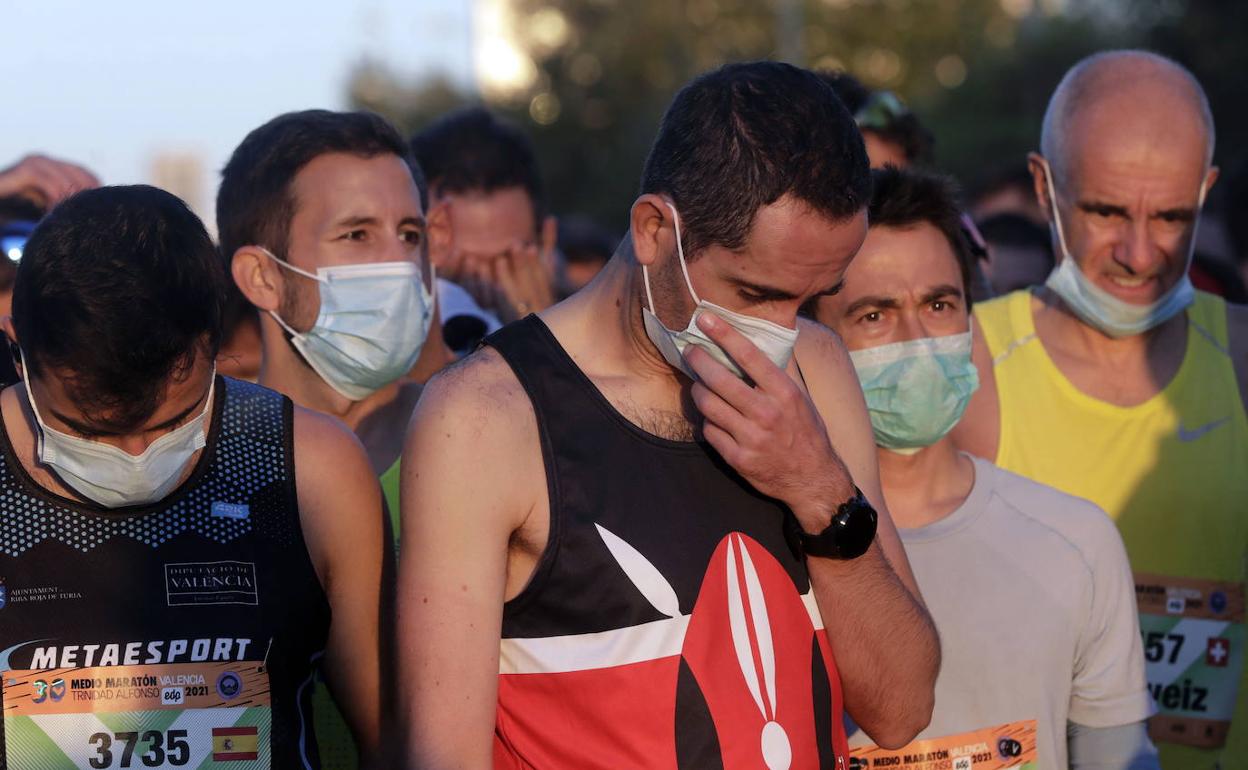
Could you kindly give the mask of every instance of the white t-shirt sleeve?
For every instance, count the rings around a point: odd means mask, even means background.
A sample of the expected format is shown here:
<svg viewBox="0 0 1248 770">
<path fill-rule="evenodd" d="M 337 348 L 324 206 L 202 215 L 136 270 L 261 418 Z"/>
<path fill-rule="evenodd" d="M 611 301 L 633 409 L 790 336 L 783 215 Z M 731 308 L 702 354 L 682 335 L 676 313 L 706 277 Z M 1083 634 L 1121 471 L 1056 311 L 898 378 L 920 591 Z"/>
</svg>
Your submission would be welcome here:
<svg viewBox="0 0 1248 770">
<path fill-rule="evenodd" d="M 1079 512 L 1087 517 L 1079 545 L 1093 574 L 1093 594 L 1088 613 L 1077 644 L 1069 712 L 1069 721 L 1089 727 L 1108 727 L 1132 723 L 1145 719 L 1154 713 L 1155 706 L 1146 686 L 1144 662 L 1133 578 L 1124 546 L 1113 522 L 1096 506 L 1080 501 L 1088 510 Z"/>
</svg>

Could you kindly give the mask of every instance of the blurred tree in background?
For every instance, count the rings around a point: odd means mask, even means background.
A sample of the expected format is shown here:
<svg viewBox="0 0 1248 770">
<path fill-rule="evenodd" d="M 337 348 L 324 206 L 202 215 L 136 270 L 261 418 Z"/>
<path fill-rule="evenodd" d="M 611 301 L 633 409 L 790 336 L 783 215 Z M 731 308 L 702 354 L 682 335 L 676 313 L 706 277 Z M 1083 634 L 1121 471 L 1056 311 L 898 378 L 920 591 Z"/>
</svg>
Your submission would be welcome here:
<svg viewBox="0 0 1248 770">
<path fill-rule="evenodd" d="M 647 151 L 665 106 L 679 86 L 695 75 L 725 62 L 764 58 L 782 59 L 813 68 L 847 69 L 872 87 L 892 89 L 908 102 L 936 136 L 936 163 L 972 186 L 1014 164 L 1038 144 L 1039 125 L 1048 97 L 1065 70 L 1083 55 L 1109 47 L 1142 46 L 1167 54 L 1193 69 L 1209 92 L 1219 130 L 1218 161 L 1226 163 L 1241 154 L 1248 128 L 1248 3 L 1232 0 L 780 0 L 488 0 L 504 10 L 508 46 L 496 58 L 508 77 L 501 83 L 482 82 L 482 94 L 460 93 L 447 80 L 402 81 L 378 61 L 360 65 L 350 83 L 352 103 L 385 114 L 410 133 L 451 108 L 480 100 L 525 126 L 534 139 L 555 213 L 585 213 L 622 231 Z"/>
</svg>

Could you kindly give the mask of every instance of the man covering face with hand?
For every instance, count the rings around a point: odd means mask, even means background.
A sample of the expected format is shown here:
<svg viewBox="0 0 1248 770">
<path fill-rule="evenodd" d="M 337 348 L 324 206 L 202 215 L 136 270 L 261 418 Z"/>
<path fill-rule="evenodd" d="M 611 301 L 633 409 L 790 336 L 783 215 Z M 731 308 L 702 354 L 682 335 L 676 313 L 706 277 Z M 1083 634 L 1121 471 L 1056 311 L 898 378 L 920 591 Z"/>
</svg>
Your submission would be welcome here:
<svg viewBox="0 0 1248 770">
<path fill-rule="evenodd" d="M 817 295 L 835 292 L 866 231 L 867 157 L 851 118 L 818 76 L 780 63 L 730 65 L 690 82 L 672 102 L 652 149 L 624 242 L 602 273 L 574 297 L 491 336 L 487 347 L 434 379 L 416 411 L 405 448 L 400 626 L 401 718 L 408 724 L 408 760 L 413 766 L 747 768 L 847 768 L 843 709 L 882 745 L 903 745 L 928 722 L 938 645 L 879 490 L 870 427 L 849 359 L 832 334 L 796 317 L 799 306 Z"/>
</svg>

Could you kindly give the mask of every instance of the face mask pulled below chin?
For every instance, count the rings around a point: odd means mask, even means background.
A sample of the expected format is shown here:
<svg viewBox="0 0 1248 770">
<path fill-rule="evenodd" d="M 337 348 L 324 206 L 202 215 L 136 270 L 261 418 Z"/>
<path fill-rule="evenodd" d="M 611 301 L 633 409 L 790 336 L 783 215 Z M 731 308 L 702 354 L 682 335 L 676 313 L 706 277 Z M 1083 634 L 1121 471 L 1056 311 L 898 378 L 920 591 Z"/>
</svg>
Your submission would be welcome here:
<svg viewBox="0 0 1248 770">
<path fill-rule="evenodd" d="M 132 455 L 115 446 L 67 434 L 48 427 L 41 417 L 30 389 L 28 372 L 23 383 L 38 426 L 38 457 L 41 463 L 50 466 L 65 484 L 84 497 L 108 508 L 149 504 L 161 500 L 174 490 L 194 455 L 206 445 L 206 419 L 212 406 L 215 381 L 215 368 L 203 411 L 194 419 L 153 441 L 141 455 Z"/>
<path fill-rule="evenodd" d="M 1066 242 L 1057 204 L 1052 172 L 1047 160 L 1043 162 L 1052 213 L 1051 227 L 1055 230 L 1062 257 L 1044 284 L 1052 291 L 1082 320 L 1110 337 L 1119 338 L 1137 335 L 1156 327 L 1186 309 L 1195 300 L 1195 291 L 1188 274 L 1191 264 L 1195 241 L 1195 229 L 1205 197 L 1205 188 L 1203 182 L 1198 194 L 1197 221 L 1193 226 L 1183 273 L 1179 281 L 1155 301 L 1145 304 L 1134 304 L 1122 300 L 1098 286 L 1086 276 L 1072 257 Z"/>
<path fill-rule="evenodd" d="M 305 332 L 297 332 L 274 312 L 269 313 L 291 337 L 291 343 L 318 375 L 338 393 L 353 401 L 359 401 L 407 374 L 418 359 L 432 324 L 436 299 L 424 283 L 419 265 L 413 262 L 394 262 L 322 267 L 313 275 L 279 259 L 266 249 L 265 253 L 282 267 L 319 282 L 320 310 L 313 327 Z"/>
<path fill-rule="evenodd" d="M 854 351 L 850 355 L 865 397 L 877 446 L 905 454 L 912 453 L 937 442 L 957 425 L 979 384 L 978 373 L 971 359 L 972 336 L 970 331 L 961 334 L 917 339 Z"/>
<path fill-rule="evenodd" d="M 690 346 L 700 347 L 739 378 L 746 379 L 746 375 L 724 350 L 698 327 L 697 322 L 702 314 L 713 313 L 745 337 L 779 368 L 784 369 L 792 357 L 799 332 L 766 320 L 732 311 L 700 298 L 692 286 L 683 250 L 678 213 L 672 204 L 668 204 L 673 216 L 678 258 L 686 286 L 696 305 L 687 327 L 680 331 L 674 331 L 663 325 L 654 312 L 654 303 L 646 266 L 642 266 L 643 279 L 648 307 L 642 309 L 644 327 L 649 338 L 669 364 L 693 379 L 698 379 L 683 355 Z"/>
</svg>

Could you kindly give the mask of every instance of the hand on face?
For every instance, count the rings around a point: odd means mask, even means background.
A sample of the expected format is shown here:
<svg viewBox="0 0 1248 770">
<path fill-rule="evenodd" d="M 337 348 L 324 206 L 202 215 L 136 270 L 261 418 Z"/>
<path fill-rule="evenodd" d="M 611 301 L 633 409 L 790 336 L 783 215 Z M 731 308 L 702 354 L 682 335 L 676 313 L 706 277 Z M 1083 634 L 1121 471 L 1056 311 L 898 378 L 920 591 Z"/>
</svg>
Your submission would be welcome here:
<svg viewBox="0 0 1248 770">
<path fill-rule="evenodd" d="M 554 303 L 553 274 L 548 260 L 544 258 L 536 244 L 517 243 L 496 256 L 470 259 L 465 262 L 464 286 L 481 306 L 496 313 L 501 321 L 505 323 L 545 309 Z"/>
<path fill-rule="evenodd" d="M 724 460 L 760 492 L 788 504 L 806 531 L 818 534 L 828 523 L 818 518 L 855 494 L 851 476 L 832 446 L 823 423 L 810 400 L 796 383 L 741 334 L 709 313 L 699 318 L 699 327 L 735 360 L 756 386 L 751 387 L 698 347 L 690 347 L 685 357 L 699 378 L 692 385 L 693 402 L 705 419 L 703 434 Z"/>
</svg>

